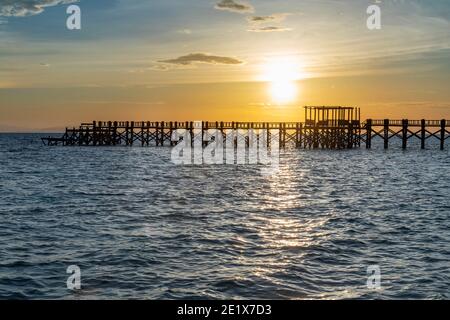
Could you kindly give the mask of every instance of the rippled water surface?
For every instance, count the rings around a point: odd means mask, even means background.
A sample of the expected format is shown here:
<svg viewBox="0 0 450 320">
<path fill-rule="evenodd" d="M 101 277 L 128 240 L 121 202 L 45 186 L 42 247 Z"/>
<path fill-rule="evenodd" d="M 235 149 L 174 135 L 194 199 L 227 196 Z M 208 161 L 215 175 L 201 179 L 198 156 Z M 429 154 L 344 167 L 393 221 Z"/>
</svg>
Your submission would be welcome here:
<svg viewBox="0 0 450 320">
<path fill-rule="evenodd" d="M 206 298 L 272 298 L 277 299 L 330 298 L 450 298 L 450 201 L 449 197 L 450 177 L 449 152 L 434 147 L 424 151 L 416 147 L 403 151 L 396 147 L 386 151 L 380 149 L 341 151 L 288 150 L 281 153 L 281 170 L 277 176 L 263 177 L 258 166 L 177 166 L 170 164 L 170 148 L 115 148 L 43 147 L 37 135 L 2 135 L 0 139 L 0 298 L 51 298 L 74 299 L 137 298 L 141 299 Z M 78 265 L 82 272 L 82 290 L 74 293 L 66 288 L 68 265 Z M 377 264 L 381 271 L 381 289 L 367 289 L 367 268 Z"/>
</svg>

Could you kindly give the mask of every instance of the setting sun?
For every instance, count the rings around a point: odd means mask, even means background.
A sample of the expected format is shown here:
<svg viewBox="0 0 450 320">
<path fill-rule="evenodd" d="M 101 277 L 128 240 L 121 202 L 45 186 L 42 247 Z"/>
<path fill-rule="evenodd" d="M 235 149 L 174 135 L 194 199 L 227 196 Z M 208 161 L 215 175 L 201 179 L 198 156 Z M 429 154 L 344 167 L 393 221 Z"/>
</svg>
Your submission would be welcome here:
<svg viewBox="0 0 450 320">
<path fill-rule="evenodd" d="M 305 75 L 298 60 L 290 57 L 281 57 L 268 61 L 263 67 L 263 71 L 262 80 L 269 82 L 269 91 L 274 103 L 281 104 L 289 103 L 296 100 L 298 96 L 298 80 L 305 78 Z"/>
<path fill-rule="evenodd" d="M 272 98 L 274 102 L 280 104 L 292 102 L 296 100 L 298 93 L 297 83 L 295 81 L 285 80 L 279 81 L 274 81 L 270 83 L 270 93 Z"/>
</svg>

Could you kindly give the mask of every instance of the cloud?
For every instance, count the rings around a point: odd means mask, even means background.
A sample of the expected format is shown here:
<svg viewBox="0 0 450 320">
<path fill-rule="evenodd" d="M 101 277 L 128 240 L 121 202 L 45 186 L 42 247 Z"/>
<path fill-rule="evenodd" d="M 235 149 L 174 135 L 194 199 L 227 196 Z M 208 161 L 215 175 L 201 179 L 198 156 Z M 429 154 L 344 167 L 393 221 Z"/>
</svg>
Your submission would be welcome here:
<svg viewBox="0 0 450 320">
<path fill-rule="evenodd" d="M 254 10 L 253 6 L 247 3 L 242 2 L 238 2 L 234 0 L 223 0 L 216 4 L 215 8 L 219 10 L 224 10 L 243 14 L 247 13 L 251 13 L 255 11 Z"/>
<path fill-rule="evenodd" d="M 167 71 L 175 69 L 191 69 L 195 66 L 191 65 L 179 65 L 163 63 L 158 61 L 149 67 L 138 71 L 136 72 L 142 73 L 140 72 L 155 71 Z"/>
<path fill-rule="evenodd" d="M 287 16 L 291 14 L 288 13 L 282 13 L 278 14 L 274 14 L 265 16 L 251 16 L 247 18 L 248 22 L 254 24 L 273 23 L 275 22 L 276 23 L 284 21 Z"/>
<path fill-rule="evenodd" d="M 292 31 L 292 29 L 290 28 L 281 27 L 273 26 L 267 26 L 269 27 L 253 28 L 247 30 L 250 32 L 279 32 Z"/>
<path fill-rule="evenodd" d="M 231 57 L 218 56 L 202 53 L 192 53 L 187 55 L 181 56 L 177 58 L 165 60 L 158 61 L 159 65 L 152 67 L 153 70 L 167 70 L 172 68 L 169 66 L 187 67 L 199 63 L 218 65 L 218 64 L 225 65 L 239 65 L 243 63 L 243 62 L 235 58 Z"/>
<path fill-rule="evenodd" d="M 24 17 L 39 14 L 43 12 L 45 7 L 49 7 L 54 6 L 61 4 L 67 4 L 76 2 L 79 0 L 0 0 L 0 16 L 13 17 Z"/>
<path fill-rule="evenodd" d="M 192 34 L 192 30 L 188 29 L 181 29 L 183 30 L 178 30 L 177 33 L 182 34 L 188 35 Z"/>
</svg>

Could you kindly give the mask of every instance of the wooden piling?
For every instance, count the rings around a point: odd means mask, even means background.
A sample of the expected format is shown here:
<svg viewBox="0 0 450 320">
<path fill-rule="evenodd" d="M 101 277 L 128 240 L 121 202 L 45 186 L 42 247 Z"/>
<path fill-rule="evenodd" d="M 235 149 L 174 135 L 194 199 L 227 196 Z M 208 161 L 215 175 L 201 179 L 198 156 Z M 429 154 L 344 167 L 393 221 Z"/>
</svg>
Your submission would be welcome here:
<svg viewBox="0 0 450 320">
<path fill-rule="evenodd" d="M 404 151 L 407 147 L 408 133 L 408 121 L 407 119 L 403 119 L 402 122 L 402 148 Z"/>
<path fill-rule="evenodd" d="M 389 119 L 385 119 L 384 122 L 384 133 L 383 137 L 384 141 L 384 149 L 388 149 L 389 145 L 389 123 L 390 123 Z"/>
<path fill-rule="evenodd" d="M 421 149 L 425 149 L 426 133 L 426 121 L 427 120 L 423 119 L 421 121 Z"/>
<path fill-rule="evenodd" d="M 131 121 L 130 126 L 130 141 L 129 145 L 132 146 L 134 142 L 134 125 L 135 125 L 134 121 Z"/>
<path fill-rule="evenodd" d="M 164 146 L 165 130 L 165 123 L 163 120 L 160 125 L 160 146 Z"/>
<path fill-rule="evenodd" d="M 93 121 L 93 133 L 92 135 L 93 145 L 96 146 L 98 142 L 97 124 L 97 122 L 95 121 Z"/>
<path fill-rule="evenodd" d="M 367 149 L 371 149 L 372 135 L 372 119 L 368 119 L 366 123 L 366 147 Z"/>
</svg>

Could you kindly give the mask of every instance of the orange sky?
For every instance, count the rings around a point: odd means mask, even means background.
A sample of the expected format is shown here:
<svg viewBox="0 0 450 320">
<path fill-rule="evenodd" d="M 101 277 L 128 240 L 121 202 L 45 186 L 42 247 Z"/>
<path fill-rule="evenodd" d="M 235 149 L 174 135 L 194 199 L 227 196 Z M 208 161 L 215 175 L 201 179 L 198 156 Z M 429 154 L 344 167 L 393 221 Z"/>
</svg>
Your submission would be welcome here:
<svg viewBox="0 0 450 320">
<path fill-rule="evenodd" d="M 187 120 L 234 121 L 302 121 L 302 105 L 340 105 L 362 107 L 362 118 L 450 119 L 450 93 L 448 86 L 450 75 L 450 24 L 448 16 L 449 4 L 435 3 L 425 6 L 419 1 L 401 2 L 385 1 L 380 4 L 383 19 L 382 30 L 368 30 L 366 8 L 374 1 L 276 1 L 229 1 L 220 6 L 220 1 L 164 2 L 133 1 L 133 5 L 119 1 L 77 1 L 83 13 L 83 29 L 71 32 L 65 28 L 66 8 L 62 1 L 54 1 L 51 5 L 32 10 L 19 0 L 16 11 L 0 3 L 0 131 L 51 131 L 93 120 L 146 120 L 183 121 Z M 229 5 L 240 2 L 241 6 Z"/>
</svg>

